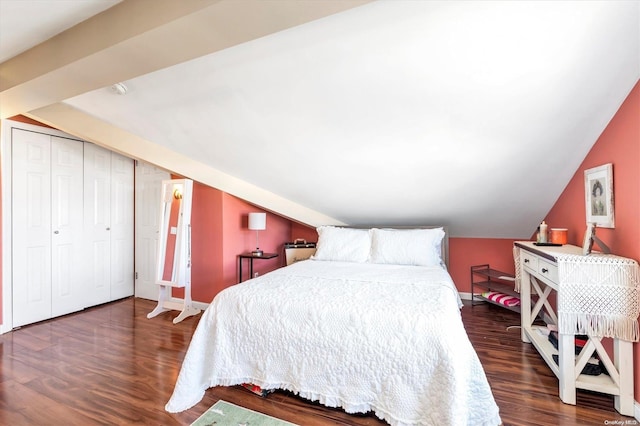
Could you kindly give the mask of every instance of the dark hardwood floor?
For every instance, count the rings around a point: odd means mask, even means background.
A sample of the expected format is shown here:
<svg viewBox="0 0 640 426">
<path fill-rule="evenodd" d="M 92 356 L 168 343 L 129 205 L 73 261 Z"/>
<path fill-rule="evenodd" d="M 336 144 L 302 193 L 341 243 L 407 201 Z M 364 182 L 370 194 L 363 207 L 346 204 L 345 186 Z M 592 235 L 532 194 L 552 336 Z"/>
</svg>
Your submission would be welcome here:
<svg viewBox="0 0 640 426">
<path fill-rule="evenodd" d="M 145 317 L 156 303 L 140 299 L 129 298 L 56 319 L 28 326 L 0 336 L 0 425 L 79 425 L 110 424 L 188 425 L 220 399 L 303 425 L 386 425 L 372 414 L 349 415 L 338 409 L 330 409 L 279 391 L 261 398 L 240 387 L 219 387 L 208 390 L 200 404 L 180 414 L 165 413 L 164 406 L 171 393 L 185 352 L 199 317 L 192 317 L 176 325 L 171 322 L 176 313 L 166 313 L 150 320 Z M 490 305 L 464 306 L 462 313 L 468 334 L 483 364 L 505 425 L 581 425 L 636 424 L 635 419 L 619 415 L 613 408 L 613 397 L 578 390 L 578 406 L 565 405 L 558 399 L 558 381 L 531 346 L 520 341 L 518 325 L 520 320 L 517 314 Z"/>
</svg>

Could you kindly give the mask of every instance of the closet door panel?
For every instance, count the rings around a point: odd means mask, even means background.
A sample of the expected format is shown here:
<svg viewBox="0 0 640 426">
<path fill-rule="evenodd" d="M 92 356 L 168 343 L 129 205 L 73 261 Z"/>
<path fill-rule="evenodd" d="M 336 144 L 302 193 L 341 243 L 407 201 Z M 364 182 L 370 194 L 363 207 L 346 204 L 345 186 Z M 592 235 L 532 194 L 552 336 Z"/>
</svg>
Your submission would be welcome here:
<svg viewBox="0 0 640 426">
<path fill-rule="evenodd" d="M 87 306 L 92 306 L 110 301 L 110 182 L 111 156 L 109 151 L 92 144 L 86 143 L 84 151 L 84 208 L 85 244 L 90 257 L 87 260 L 87 281 L 86 286 L 88 293 Z"/>
<path fill-rule="evenodd" d="M 51 208 L 52 238 L 52 281 L 51 285 L 52 299 L 52 316 L 58 316 L 83 309 L 86 305 L 86 295 L 83 279 L 84 268 L 83 231 L 83 142 L 57 137 L 52 137 L 51 156 L 52 204 Z"/>
<path fill-rule="evenodd" d="M 92 253 L 89 276 L 91 296 L 89 306 L 99 304 L 133 295 L 134 290 L 133 225 L 134 210 L 133 199 L 133 179 L 134 169 L 132 160 L 92 144 L 86 143 L 85 148 L 85 229 L 88 251 Z"/>
<path fill-rule="evenodd" d="M 116 153 L 111 153 L 112 157 L 111 162 L 111 253 L 111 300 L 114 300 L 134 295 L 134 165 L 132 160 Z"/>
<path fill-rule="evenodd" d="M 51 187 L 50 165 L 51 151 L 50 136 L 13 128 L 12 133 L 12 200 L 13 236 L 12 241 L 13 263 L 13 280 L 12 284 L 13 302 L 13 326 L 15 327 L 49 318 L 51 314 Z"/>
</svg>

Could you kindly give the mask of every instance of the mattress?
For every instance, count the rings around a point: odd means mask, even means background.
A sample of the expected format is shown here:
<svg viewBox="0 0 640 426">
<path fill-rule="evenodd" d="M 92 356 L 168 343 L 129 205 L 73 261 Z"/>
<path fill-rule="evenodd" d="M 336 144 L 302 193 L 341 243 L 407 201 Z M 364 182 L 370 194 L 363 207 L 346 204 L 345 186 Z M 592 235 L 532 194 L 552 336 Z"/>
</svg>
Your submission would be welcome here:
<svg viewBox="0 0 640 426">
<path fill-rule="evenodd" d="M 203 315 L 190 343 L 172 396 L 165 408 L 170 412 L 184 411 L 199 402 L 208 387 L 253 383 L 265 389 L 284 389 L 331 407 L 341 407 L 348 413 L 372 412 L 392 425 L 496 425 L 501 423 L 497 407 L 482 367 L 464 329 L 460 314 L 461 300 L 449 274 L 445 268 L 305 260 L 231 287 L 218 294 Z"/>
</svg>

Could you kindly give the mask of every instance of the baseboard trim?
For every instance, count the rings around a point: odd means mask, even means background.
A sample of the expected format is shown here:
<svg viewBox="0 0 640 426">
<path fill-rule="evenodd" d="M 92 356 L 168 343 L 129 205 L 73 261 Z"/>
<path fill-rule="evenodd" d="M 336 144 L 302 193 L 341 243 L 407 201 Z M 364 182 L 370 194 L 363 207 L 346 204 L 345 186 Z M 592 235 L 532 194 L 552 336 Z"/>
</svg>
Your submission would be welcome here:
<svg viewBox="0 0 640 426">
<path fill-rule="evenodd" d="M 463 300 L 472 300 L 471 293 L 463 293 L 459 292 L 460 298 Z"/>
</svg>

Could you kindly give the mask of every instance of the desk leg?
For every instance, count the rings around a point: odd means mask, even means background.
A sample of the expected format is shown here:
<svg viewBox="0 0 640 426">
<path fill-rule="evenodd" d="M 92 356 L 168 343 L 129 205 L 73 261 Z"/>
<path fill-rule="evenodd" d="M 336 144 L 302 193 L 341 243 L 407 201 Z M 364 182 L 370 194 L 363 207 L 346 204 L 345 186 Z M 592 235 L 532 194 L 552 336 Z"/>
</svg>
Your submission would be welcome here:
<svg viewBox="0 0 640 426">
<path fill-rule="evenodd" d="M 630 342 L 618 339 L 614 339 L 614 363 L 619 372 L 620 388 L 620 395 L 614 395 L 614 404 L 615 408 L 621 415 L 634 416 L 633 374 L 633 351 L 632 342 Z"/>
<path fill-rule="evenodd" d="M 251 258 L 249 259 L 250 269 L 250 275 L 249 279 L 252 279 L 254 277 L 253 266 L 253 258 Z"/>
<path fill-rule="evenodd" d="M 239 281 L 237 282 L 241 283 L 242 281 L 243 276 L 242 275 L 242 261 L 243 261 L 242 257 L 239 257 Z"/>
<path fill-rule="evenodd" d="M 575 348 L 575 336 L 568 334 L 558 334 L 559 368 L 559 395 L 561 400 L 567 404 L 576 405 L 576 401 Z"/>
<path fill-rule="evenodd" d="M 530 276 L 524 269 L 521 264 L 521 287 L 520 291 L 521 305 L 521 341 L 527 343 L 532 343 L 525 332 L 531 331 L 531 285 Z"/>
</svg>

